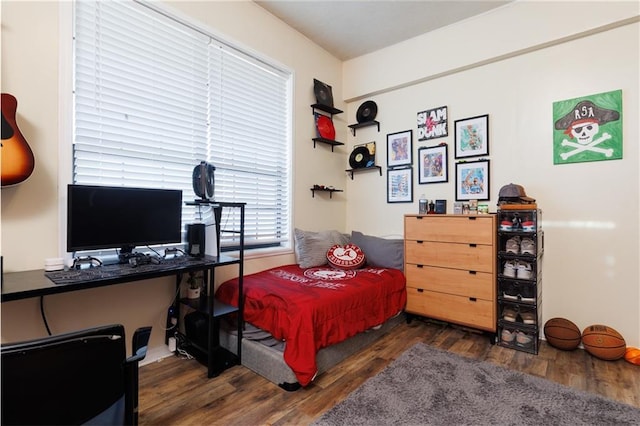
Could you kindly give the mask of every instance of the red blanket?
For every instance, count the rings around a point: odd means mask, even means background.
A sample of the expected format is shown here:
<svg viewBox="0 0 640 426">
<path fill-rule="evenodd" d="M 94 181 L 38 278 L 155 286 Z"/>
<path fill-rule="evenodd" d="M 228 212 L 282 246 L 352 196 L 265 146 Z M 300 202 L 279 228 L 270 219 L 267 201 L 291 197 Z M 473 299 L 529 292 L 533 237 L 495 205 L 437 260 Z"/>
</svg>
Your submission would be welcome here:
<svg viewBox="0 0 640 426">
<path fill-rule="evenodd" d="M 327 268 L 317 268 L 303 269 L 295 265 L 286 265 L 250 275 L 244 276 L 244 320 L 271 333 L 275 338 L 285 341 L 284 360 L 294 373 L 302 386 L 308 385 L 317 373 L 315 355 L 319 349 L 339 342 L 382 323 L 404 309 L 406 301 L 405 278 L 401 271 L 394 269 L 368 268 L 348 271 Z M 237 278 L 220 285 L 216 293 L 217 300 L 238 307 L 238 283 Z"/>
</svg>

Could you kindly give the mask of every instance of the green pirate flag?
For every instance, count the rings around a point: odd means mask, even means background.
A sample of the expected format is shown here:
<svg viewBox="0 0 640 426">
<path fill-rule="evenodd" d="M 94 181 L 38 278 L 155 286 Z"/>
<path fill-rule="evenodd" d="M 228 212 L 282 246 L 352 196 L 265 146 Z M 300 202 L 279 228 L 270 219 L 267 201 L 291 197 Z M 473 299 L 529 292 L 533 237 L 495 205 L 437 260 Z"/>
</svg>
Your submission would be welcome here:
<svg viewBox="0 0 640 426">
<path fill-rule="evenodd" d="M 554 103 L 553 107 L 554 127 L 554 164 L 620 159 L 622 158 L 621 91 L 614 91 L 577 99 L 568 100 Z"/>
</svg>

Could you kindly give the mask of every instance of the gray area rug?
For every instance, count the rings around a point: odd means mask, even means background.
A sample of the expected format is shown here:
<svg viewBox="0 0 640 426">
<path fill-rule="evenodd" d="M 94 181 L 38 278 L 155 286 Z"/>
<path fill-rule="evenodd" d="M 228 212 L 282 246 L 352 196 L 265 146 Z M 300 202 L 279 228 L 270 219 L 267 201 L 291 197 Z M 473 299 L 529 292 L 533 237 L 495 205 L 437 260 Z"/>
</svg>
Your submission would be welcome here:
<svg viewBox="0 0 640 426">
<path fill-rule="evenodd" d="M 314 425 L 561 425 L 640 425 L 640 409 L 567 387 L 541 378 L 510 370 L 486 362 L 470 359 L 419 343 L 404 353 L 377 375 L 370 379 L 316 421 Z"/>
</svg>

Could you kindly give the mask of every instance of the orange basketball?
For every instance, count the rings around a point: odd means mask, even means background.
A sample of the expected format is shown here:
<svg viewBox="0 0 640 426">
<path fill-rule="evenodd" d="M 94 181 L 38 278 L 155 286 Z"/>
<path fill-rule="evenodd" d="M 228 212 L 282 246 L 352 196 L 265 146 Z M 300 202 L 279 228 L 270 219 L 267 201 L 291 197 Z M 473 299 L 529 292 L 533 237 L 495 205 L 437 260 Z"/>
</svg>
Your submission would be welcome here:
<svg viewBox="0 0 640 426">
<path fill-rule="evenodd" d="M 616 360 L 625 356 L 626 348 L 626 343 L 623 337 L 614 329 L 605 325 L 591 325 L 584 329 L 582 335 L 582 343 L 586 351 L 596 357 L 605 360 Z"/>
<path fill-rule="evenodd" d="M 627 347 L 624 356 L 625 360 L 631 363 L 636 365 L 640 365 L 640 349 L 633 347 Z"/>
<path fill-rule="evenodd" d="M 573 350 L 577 348 L 581 340 L 581 334 L 579 328 L 572 322 L 564 318 L 552 318 L 545 323 L 544 328 L 544 334 L 547 342 L 554 347 L 563 350 Z"/>
</svg>

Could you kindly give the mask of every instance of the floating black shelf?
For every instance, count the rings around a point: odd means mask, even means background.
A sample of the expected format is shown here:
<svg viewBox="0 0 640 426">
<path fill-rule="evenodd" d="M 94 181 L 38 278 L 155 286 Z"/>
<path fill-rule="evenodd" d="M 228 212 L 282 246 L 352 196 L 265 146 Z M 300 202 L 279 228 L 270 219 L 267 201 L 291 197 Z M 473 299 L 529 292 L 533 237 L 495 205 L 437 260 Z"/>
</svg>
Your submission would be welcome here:
<svg viewBox="0 0 640 426">
<path fill-rule="evenodd" d="M 312 196 L 314 199 L 315 195 L 315 191 L 328 192 L 329 192 L 330 196 L 331 199 L 334 192 L 343 192 L 343 190 L 326 188 L 310 188 L 310 189 L 312 192 Z"/>
<path fill-rule="evenodd" d="M 312 109 L 314 115 L 318 109 L 319 110 L 327 113 L 331 115 L 342 113 L 343 111 L 334 107 L 322 104 L 313 104 L 311 105 Z"/>
<path fill-rule="evenodd" d="M 354 169 L 346 169 L 345 171 L 350 174 L 352 181 L 353 179 L 354 172 L 356 172 L 368 170 L 373 170 L 378 169 L 380 176 L 382 176 L 382 167 L 380 166 L 369 166 L 371 167 L 366 167 Z"/>
<path fill-rule="evenodd" d="M 320 137 L 318 137 L 312 139 L 314 143 L 314 148 L 316 148 L 316 143 L 319 142 L 331 145 L 331 147 L 332 153 L 335 146 L 344 145 L 344 143 L 337 141 Z"/>
<path fill-rule="evenodd" d="M 348 125 L 348 126 L 351 130 L 354 137 L 356 136 L 356 129 L 364 127 L 373 126 L 373 125 L 377 126 L 378 133 L 380 130 L 380 123 L 375 120 L 371 120 L 373 121 L 369 121 L 355 124 Z"/>
</svg>

